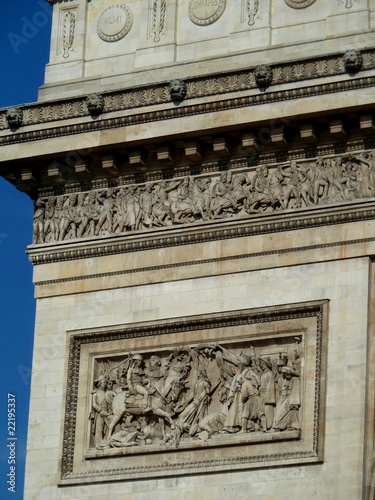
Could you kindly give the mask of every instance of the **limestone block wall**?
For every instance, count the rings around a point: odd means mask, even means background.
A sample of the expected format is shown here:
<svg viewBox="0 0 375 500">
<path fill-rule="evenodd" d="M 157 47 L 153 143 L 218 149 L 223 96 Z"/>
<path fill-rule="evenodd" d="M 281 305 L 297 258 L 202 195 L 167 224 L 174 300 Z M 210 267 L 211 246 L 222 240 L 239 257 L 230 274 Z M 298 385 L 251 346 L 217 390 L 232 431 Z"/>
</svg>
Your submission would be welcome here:
<svg viewBox="0 0 375 500">
<path fill-rule="evenodd" d="M 222 271 L 195 277 L 173 275 L 173 269 L 163 280 L 150 278 L 132 286 L 119 286 L 115 281 L 102 290 L 100 285 L 86 292 L 84 280 L 81 290 L 64 288 L 61 296 L 51 293 L 37 301 L 37 310 L 28 442 L 25 499 L 49 500 L 68 498 L 113 498 L 147 500 L 185 498 L 230 499 L 295 498 L 354 499 L 365 498 L 364 457 L 370 444 L 366 442 L 366 417 L 373 420 L 373 408 L 366 407 L 366 379 L 370 379 L 367 364 L 368 328 L 371 317 L 369 307 L 371 261 L 368 256 L 375 251 L 370 242 L 355 246 L 355 255 L 350 255 L 350 248 L 341 249 L 338 256 L 337 249 L 317 249 L 305 255 L 305 263 L 299 263 L 292 252 L 271 262 L 255 259 L 244 268 L 229 272 L 223 267 Z M 320 464 L 259 469 L 121 482 L 105 482 L 58 487 L 64 412 L 68 353 L 66 340 L 68 331 L 119 325 L 235 310 L 304 302 L 329 299 L 324 446 L 324 461 Z M 259 238 L 260 248 L 270 243 L 271 236 Z M 91 259 L 92 272 L 99 271 L 99 260 Z M 194 245 L 180 250 L 194 256 Z M 220 255 L 226 254 L 226 241 L 220 243 Z M 280 245 L 290 239 L 288 233 L 284 233 Z M 57 264 L 62 272 L 70 263 Z M 39 274 L 44 266 L 37 266 Z"/>
<path fill-rule="evenodd" d="M 368 0 L 360 0 L 324 2 L 301 2 L 297 0 L 269 0 L 248 2 L 244 0 L 211 0 L 204 2 L 197 0 L 133 0 L 129 2 L 114 4 L 108 0 L 74 0 L 64 1 L 58 0 L 54 5 L 50 62 L 46 69 L 45 84 L 40 93 L 40 100 L 80 94 L 78 82 L 85 81 L 87 91 L 107 90 L 126 85 L 131 86 L 222 71 L 248 67 L 328 54 L 338 50 L 359 49 L 367 47 L 369 34 L 374 27 L 373 6 Z"/>
</svg>

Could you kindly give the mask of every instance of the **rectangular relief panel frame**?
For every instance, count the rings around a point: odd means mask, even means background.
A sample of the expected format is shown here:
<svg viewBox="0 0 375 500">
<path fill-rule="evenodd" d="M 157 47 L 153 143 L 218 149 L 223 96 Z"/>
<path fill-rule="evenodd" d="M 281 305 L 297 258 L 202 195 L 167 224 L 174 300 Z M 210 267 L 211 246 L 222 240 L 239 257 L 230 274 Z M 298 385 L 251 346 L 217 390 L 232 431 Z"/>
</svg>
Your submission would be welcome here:
<svg viewBox="0 0 375 500">
<path fill-rule="evenodd" d="M 328 312 L 328 300 L 235 311 L 142 323 L 111 328 L 69 332 L 69 349 L 60 484 L 76 484 L 248 469 L 262 467 L 321 462 L 323 457 L 326 355 Z"/>
</svg>

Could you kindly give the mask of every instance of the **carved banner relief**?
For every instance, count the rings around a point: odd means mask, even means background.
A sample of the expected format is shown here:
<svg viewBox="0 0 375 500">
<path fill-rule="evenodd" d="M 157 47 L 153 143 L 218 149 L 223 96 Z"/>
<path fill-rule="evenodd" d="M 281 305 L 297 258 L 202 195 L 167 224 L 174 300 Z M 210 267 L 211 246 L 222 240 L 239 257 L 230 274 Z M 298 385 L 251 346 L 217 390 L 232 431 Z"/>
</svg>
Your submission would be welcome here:
<svg viewBox="0 0 375 500">
<path fill-rule="evenodd" d="M 34 244 L 47 243 L 139 231 L 198 223 L 244 219 L 263 213 L 281 213 L 287 210 L 294 210 L 369 198 L 375 196 L 375 162 L 373 150 L 360 153 L 321 157 L 269 166 L 262 164 L 255 168 L 228 170 L 211 175 L 189 176 L 137 185 L 133 184 L 54 197 L 39 198 L 36 203 L 34 218 Z"/>
<path fill-rule="evenodd" d="M 327 302 L 318 302 L 261 310 L 238 311 L 205 317 L 196 317 L 102 332 L 88 332 L 71 335 L 68 381 L 67 390 L 62 479 L 89 477 L 94 480 L 108 474 L 108 465 L 119 470 L 113 475 L 140 477 L 144 474 L 177 474 L 192 473 L 192 462 L 198 463 L 195 472 L 207 470 L 224 470 L 234 466 L 241 468 L 271 463 L 316 461 L 322 458 L 322 409 L 326 310 Z"/>
</svg>

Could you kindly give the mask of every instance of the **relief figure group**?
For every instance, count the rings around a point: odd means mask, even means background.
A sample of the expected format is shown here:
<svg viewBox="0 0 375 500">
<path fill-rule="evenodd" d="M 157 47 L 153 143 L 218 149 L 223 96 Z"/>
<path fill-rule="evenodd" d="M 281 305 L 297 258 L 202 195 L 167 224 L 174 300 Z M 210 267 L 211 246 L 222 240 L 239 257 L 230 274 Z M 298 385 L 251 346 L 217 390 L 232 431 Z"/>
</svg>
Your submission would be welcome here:
<svg viewBox="0 0 375 500">
<path fill-rule="evenodd" d="M 375 196 L 375 162 L 374 151 L 354 155 L 350 154 L 333 157 L 319 157 L 315 160 L 293 161 L 272 167 L 262 164 L 254 170 L 240 171 L 224 170 L 217 176 L 187 176 L 179 179 L 165 180 L 139 185 L 130 185 L 39 199 L 35 202 L 33 243 L 38 244 L 101 236 L 202 222 L 235 218 L 245 218 L 263 212 L 281 211 L 332 203 L 344 202 Z"/>
<path fill-rule="evenodd" d="M 278 354 L 265 355 L 250 345 L 247 350 L 230 349 L 217 343 L 195 346 L 181 346 L 162 353 L 130 353 L 115 362 L 109 358 L 97 366 L 99 374 L 93 383 L 90 418 L 91 422 L 90 448 L 103 449 L 118 447 L 148 446 L 153 444 L 177 447 L 189 442 L 204 442 L 217 439 L 230 440 L 232 435 L 259 435 L 260 440 L 263 433 L 292 431 L 301 432 L 301 390 L 302 362 L 300 338 L 296 338 L 293 350 L 291 345 Z"/>
</svg>

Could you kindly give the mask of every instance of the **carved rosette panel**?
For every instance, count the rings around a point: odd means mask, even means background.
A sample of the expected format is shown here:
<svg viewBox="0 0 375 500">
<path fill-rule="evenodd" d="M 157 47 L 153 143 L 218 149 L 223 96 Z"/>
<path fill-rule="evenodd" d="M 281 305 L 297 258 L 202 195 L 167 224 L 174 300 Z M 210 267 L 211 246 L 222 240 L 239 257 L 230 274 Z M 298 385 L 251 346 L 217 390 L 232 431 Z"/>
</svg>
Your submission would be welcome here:
<svg viewBox="0 0 375 500">
<path fill-rule="evenodd" d="M 83 477 L 100 482 L 103 477 L 121 478 L 179 474 L 257 467 L 267 465 L 314 462 L 322 459 L 323 439 L 322 435 L 324 386 L 327 301 L 255 310 L 245 310 L 157 323 L 130 326 L 105 332 L 90 331 L 71 334 L 61 479 L 63 484 Z M 155 335 L 161 347 L 155 348 Z M 74 458 L 84 456 L 83 462 Z M 114 469 L 109 475 L 108 466 Z"/>
<path fill-rule="evenodd" d="M 190 20 L 195 24 L 199 26 L 204 26 L 212 24 L 218 20 L 223 14 L 225 10 L 226 6 L 226 0 L 190 0 L 189 5 L 188 11 Z"/>
<path fill-rule="evenodd" d="M 286 211 L 294 211 L 332 204 L 346 204 L 359 199 L 367 199 L 375 196 L 375 158 L 373 150 L 359 153 L 324 156 L 313 159 L 295 161 L 269 166 L 262 164 L 255 168 L 240 168 L 213 174 L 205 174 L 151 182 L 144 184 L 130 184 L 109 188 L 107 182 L 93 184 L 91 191 L 39 198 L 35 206 L 34 223 L 34 243 L 38 244 L 114 235 L 129 232 L 138 232 L 214 222 L 223 222 L 251 218 L 261 213 L 280 214 Z"/>
</svg>

